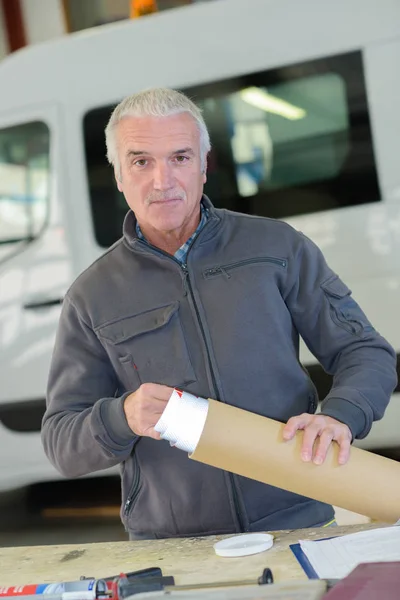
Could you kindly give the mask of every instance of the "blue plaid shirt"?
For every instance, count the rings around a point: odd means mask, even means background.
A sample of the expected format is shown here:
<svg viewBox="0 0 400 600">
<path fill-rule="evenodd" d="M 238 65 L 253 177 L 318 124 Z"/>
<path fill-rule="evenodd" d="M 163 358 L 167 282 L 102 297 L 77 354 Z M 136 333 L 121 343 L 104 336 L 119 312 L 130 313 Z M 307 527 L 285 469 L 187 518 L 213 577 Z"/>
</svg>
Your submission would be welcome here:
<svg viewBox="0 0 400 600">
<path fill-rule="evenodd" d="M 208 211 L 201 202 L 201 217 L 200 222 L 194 233 L 190 237 L 174 254 L 175 259 L 179 261 L 180 265 L 186 263 L 187 254 L 190 246 L 207 221 L 208 217 Z M 138 222 L 136 222 L 136 231 L 138 238 L 148 243 L 140 228 Z"/>
</svg>

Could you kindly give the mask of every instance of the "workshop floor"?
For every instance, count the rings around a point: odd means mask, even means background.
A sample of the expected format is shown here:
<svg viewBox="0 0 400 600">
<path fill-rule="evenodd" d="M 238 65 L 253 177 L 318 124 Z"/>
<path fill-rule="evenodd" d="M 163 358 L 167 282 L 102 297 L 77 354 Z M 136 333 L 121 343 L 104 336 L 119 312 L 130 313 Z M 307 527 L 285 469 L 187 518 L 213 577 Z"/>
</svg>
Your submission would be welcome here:
<svg viewBox="0 0 400 600">
<path fill-rule="evenodd" d="M 119 513 L 120 484 L 118 478 L 109 477 L 83 480 L 55 482 L 37 485 L 7 493 L 0 494 L 0 547 L 15 546 L 121 541 L 127 540 L 127 536 L 120 522 Z M 337 508 L 336 517 L 339 525 L 369 522 L 368 518 Z"/>
</svg>

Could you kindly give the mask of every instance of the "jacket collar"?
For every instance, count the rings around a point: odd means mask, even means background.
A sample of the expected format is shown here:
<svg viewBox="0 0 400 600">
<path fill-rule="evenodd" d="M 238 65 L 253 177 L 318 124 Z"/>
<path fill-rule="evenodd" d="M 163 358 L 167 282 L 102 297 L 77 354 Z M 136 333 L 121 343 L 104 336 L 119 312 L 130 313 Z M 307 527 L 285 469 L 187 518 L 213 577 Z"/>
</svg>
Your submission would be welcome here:
<svg viewBox="0 0 400 600">
<path fill-rule="evenodd" d="M 131 210 L 129 210 L 124 219 L 123 226 L 123 238 L 125 242 L 128 246 L 132 247 L 139 239 L 137 235 L 136 229 L 136 225 L 137 221 L 134 212 Z M 215 208 L 208 197 L 204 193 L 201 201 L 208 212 L 208 220 L 215 222 L 213 223 L 219 222 L 220 218 Z"/>
</svg>

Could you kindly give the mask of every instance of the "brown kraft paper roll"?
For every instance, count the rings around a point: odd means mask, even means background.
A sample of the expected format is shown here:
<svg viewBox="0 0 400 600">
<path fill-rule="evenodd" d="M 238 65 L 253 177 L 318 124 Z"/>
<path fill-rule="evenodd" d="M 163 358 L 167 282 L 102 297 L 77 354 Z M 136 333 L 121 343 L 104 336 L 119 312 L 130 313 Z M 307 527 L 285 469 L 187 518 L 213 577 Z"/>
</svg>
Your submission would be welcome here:
<svg viewBox="0 0 400 600">
<path fill-rule="evenodd" d="M 205 425 L 197 447 L 189 457 L 194 460 L 320 501 L 327 503 L 388 523 L 396 522 L 400 516 L 400 463 L 352 446 L 349 461 L 344 465 L 338 465 L 338 443 L 332 442 L 323 465 L 304 462 L 300 454 L 303 436 L 303 432 L 299 430 L 290 442 L 283 439 L 284 424 L 256 414 L 210 399 L 209 408 Z"/>
</svg>

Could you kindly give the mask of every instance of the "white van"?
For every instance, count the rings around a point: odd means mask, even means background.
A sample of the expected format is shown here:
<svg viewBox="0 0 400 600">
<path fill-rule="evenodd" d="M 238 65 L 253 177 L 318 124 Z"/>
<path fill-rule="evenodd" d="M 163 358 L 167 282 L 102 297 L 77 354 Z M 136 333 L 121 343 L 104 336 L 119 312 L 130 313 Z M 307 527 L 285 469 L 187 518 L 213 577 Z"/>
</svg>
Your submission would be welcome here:
<svg viewBox="0 0 400 600">
<path fill-rule="evenodd" d="M 217 206 L 284 219 L 313 239 L 320 246 L 332 268 L 345 280 L 377 329 L 400 351 L 400 3 L 396 0 L 301 0 L 216 0 L 91 30 L 17 52 L 0 63 L 0 490 L 59 477 L 43 453 L 39 436 L 50 359 L 63 296 L 74 278 L 120 236 L 122 219 L 128 207 L 116 188 L 111 168 L 106 163 L 103 130 L 113 106 L 126 95 L 147 87 L 166 86 L 184 90 L 202 106 L 213 142 L 206 191 Z M 362 446 L 372 449 L 400 447 L 400 404 L 396 394 L 383 420 L 377 424 Z M 330 381 L 304 346 L 301 355 L 323 397 Z"/>
</svg>

